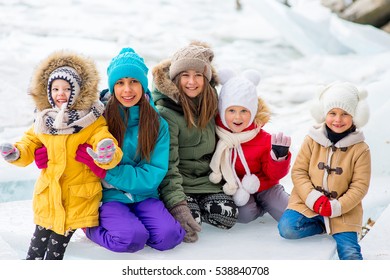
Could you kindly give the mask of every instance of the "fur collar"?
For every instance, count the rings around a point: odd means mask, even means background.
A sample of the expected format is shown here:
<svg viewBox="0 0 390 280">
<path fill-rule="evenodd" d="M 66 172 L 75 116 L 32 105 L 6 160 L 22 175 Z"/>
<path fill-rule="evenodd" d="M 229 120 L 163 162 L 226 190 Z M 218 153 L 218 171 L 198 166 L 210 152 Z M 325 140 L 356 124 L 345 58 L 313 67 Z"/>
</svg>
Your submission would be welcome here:
<svg viewBox="0 0 390 280">
<path fill-rule="evenodd" d="M 99 101 L 98 90 L 98 86 L 100 79 L 96 66 L 93 60 L 70 51 L 64 50 L 58 51 L 51 54 L 38 65 L 32 77 L 29 89 L 29 93 L 32 97 L 38 111 L 42 111 L 46 109 L 51 109 L 52 107 L 49 102 L 47 94 L 48 79 L 53 70 L 62 66 L 69 66 L 75 68 L 83 81 L 78 98 L 70 109 L 75 110 L 89 110 L 98 99 Z"/>
<path fill-rule="evenodd" d="M 153 85 L 157 91 L 165 95 L 171 99 L 177 104 L 179 99 L 178 97 L 179 93 L 179 90 L 173 81 L 170 80 L 169 75 L 169 68 L 171 64 L 171 59 L 167 59 L 162 61 L 158 64 L 152 69 L 153 79 Z M 211 86 L 215 88 L 219 83 L 219 82 L 215 68 L 212 65 L 212 77 L 210 83 Z"/>
</svg>

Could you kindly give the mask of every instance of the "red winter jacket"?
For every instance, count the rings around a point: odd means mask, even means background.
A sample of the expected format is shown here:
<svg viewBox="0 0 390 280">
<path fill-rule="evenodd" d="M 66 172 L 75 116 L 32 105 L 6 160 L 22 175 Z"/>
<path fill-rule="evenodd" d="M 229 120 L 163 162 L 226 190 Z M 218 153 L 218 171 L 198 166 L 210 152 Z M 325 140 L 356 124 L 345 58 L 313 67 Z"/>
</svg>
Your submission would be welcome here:
<svg viewBox="0 0 390 280">
<path fill-rule="evenodd" d="M 277 161 L 273 160 L 270 154 L 271 148 L 271 135 L 262 129 L 261 129 L 255 138 L 247 142 L 241 144 L 248 166 L 252 174 L 254 174 L 260 179 L 260 187 L 258 192 L 260 192 L 268 189 L 279 183 L 279 180 L 288 174 L 290 166 L 291 156 L 290 152 L 285 160 Z M 240 181 L 246 173 L 239 157 L 237 157 L 235 168 Z M 230 130 L 224 126 L 218 114 L 215 124 L 224 129 Z M 254 122 L 249 127 L 244 130 L 245 131 L 251 130 L 255 128 Z"/>
</svg>

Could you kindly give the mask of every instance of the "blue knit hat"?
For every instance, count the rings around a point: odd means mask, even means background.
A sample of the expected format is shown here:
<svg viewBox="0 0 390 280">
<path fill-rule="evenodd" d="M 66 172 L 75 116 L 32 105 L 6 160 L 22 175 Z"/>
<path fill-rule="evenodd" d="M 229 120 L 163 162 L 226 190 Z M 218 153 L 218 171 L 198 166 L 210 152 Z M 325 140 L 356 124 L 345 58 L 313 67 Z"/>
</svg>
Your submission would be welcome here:
<svg viewBox="0 0 390 280">
<path fill-rule="evenodd" d="M 148 80 L 147 76 L 148 72 L 148 69 L 144 62 L 144 59 L 137 54 L 132 48 L 123 48 L 118 55 L 111 60 L 110 64 L 107 69 L 108 81 L 109 89 L 112 94 L 114 91 L 114 86 L 117 81 L 122 78 L 133 78 L 138 80 L 141 84 L 144 90 L 144 92 L 148 92 Z"/>
</svg>

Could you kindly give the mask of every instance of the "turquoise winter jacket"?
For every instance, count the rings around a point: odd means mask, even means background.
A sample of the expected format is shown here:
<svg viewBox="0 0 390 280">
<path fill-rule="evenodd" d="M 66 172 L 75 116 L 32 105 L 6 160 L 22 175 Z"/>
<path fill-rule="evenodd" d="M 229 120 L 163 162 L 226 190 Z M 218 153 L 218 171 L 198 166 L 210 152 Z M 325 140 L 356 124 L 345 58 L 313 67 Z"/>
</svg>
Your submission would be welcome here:
<svg viewBox="0 0 390 280">
<path fill-rule="evenodd" d="M 102 202 L 116 201 L 124 203 L 133 203 L 142 201 L 149 198 L 154 198 L 159 199 L 158 190 L 159 185 L 167 173 L 169 158 L 169 147 L 170 141 L 168 124 L 164 119 L 160 117 L 160 126 L 158 139 L 153 152 L 152 151 L 150 162 L 140 159 L 140 156 L 136 154 L 138 142 L 139 118 L 139 106 L 133 106 L 122 112 L 128 114 L 128 123 L 122 147 L 123 155 L 121 162 L 117 166 L 106 173 L 106 177 L 102 180 L 103 186 L 103 195 Z M 155 109 L 151 96 L 150 101 Z"/>
</svg>

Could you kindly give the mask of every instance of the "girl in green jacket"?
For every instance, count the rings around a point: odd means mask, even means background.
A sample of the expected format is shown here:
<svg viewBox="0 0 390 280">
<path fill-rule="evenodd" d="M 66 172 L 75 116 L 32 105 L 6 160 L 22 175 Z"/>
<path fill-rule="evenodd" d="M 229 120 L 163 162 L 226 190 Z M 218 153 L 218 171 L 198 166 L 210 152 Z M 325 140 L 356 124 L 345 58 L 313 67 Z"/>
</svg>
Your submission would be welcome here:
<svg viewBox="0 0 390 280">
<path fill-rule="evenodd" d="M 211 64 L 214 54 L 208 45 L 200 42 L 193 42 L 189 45 L 180 49 L 168 60 L 164 60 L 153 69 L 153 78 L 154 84 L 153 95 L 156 106 L 161 114 L 168 121 L 170 133 L 170 151 L 168 172 L 159 188 L 161 198 L 174 217 L 178 220 L 186 231 L 184 242 L 193 242 L 197 241 L 202 221 L 223 229 L 230 229 L 237 221 L 238 210 L 231 196 L 224 194 L 221 183 L 215 184 L 209 180 L 210 168 L 209 164 L 216 146 L 215 117 L 217 113 L 218 101 L 215 87 L 218 83 L 216 73 Z"/>
</svg>

